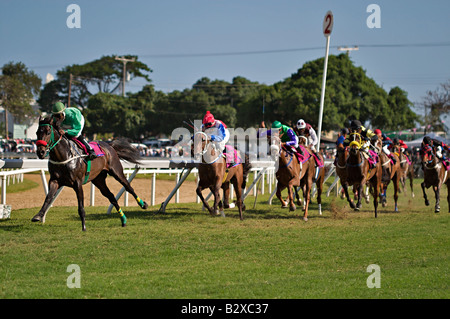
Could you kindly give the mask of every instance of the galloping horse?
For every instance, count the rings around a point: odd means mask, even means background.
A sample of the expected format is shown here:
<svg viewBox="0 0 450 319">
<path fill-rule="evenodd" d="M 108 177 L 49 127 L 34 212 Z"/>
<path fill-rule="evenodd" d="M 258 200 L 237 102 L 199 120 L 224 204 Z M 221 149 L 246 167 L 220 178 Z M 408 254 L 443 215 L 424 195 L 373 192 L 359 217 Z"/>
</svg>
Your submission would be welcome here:
<svg viewBox="0 0 450 319">
<path fill-rule="evenodd" d="M 222 187 L 224 190 L 224 201 L 228 201 L 228 193 L 230 181 L 233 184 L 237 200 L 236 202 L 239 210 L 240 219 L 243 220 L 243 212 L 245 208 L 242 197 L 242 193 L 245 187 L 247 175 L 251 167 L 246 155 L 244 163 L 239 163 L 229 168 L 221 150 L 216 149 L 215 145 L 211 141 L 209 136 L 205 132 L 197 131 L 194 136 L 194 143 L 193 148 L 194 158 L 197 160 L 203 159 L 198 168 L 199 176 L 199 183 L 196 192 L 203 204 L 208 210 L 211 215 L 219 215 L 218 208 L 223 209 L 222 201 L 220 201 L 219 191 Z M 209 188 L 214 195 L 214 204 L 212 209 L 202 194 L 202 189 Z M 198 141 L 197 135 L 200 139 Z"/>
<path fill-rule="evenodd" d="M 276 173 L 277 183 L 277 188 L 276 195 L 281 203 L 283 208 L 287 207 L 287 204 L 282 197 L 281 192 L 286 188 L 288 188 L 289 207 L 291 211 L 295 211 L 296 207 L 295 205 L 292 187 L 296 187 L 300 186 L 300 179 L 306 178 L 304 191 L 305 197 L 305 207 L 303 220 L 307 221 L 308 210 L 310 199 L 310 192 L 313 182 L 315 163 L 314 159 L 311 155 L 303 162 L 300 163 L 295 153 L 283 145 L 278 137 L 272 137 L 272 143 L 270 147 L 271 155 L 279 157 L 278 165 L 278 169 Z"/>
<path fill-rule="evenodd" d="M 382 169 L 382 180 L 380 192 L 380 199 L 383 207 L 385 207 L 387 202 L 386 197 L 386 193 L 388 185 L 392 180 L 394 188 L 394 196 L 395 208 L 394 208 L 397 213 L 398 209 L 397 203 L 398 199 L 398 194 L 401 174 L 400 169 L 400 165 L 398 157 L 396 154 L 392 154 L 396 161 L 395 165 L 391 160 L 382 150 L 379 156 Z"/>
<path fill-rule="evenodd" d="M 450 175 L 447 170 L 443 163 L 437 157 L 435 148 L 428 147 L 422 156 L 422 163 L 424 174 L 424 180 L 421 184 L 425 201 L 425 205 L 428 206 L 430 205 L 426 193 L 425 188 L 432 186 L 435 193 L 436 204 L 435 205 L 435 211 L 436 213 L 440 212 L 440 190 L 442 185 L 445 184 L 447 185 L 448 193 L 447 198 L 449 206 L 449 213 L 450 211 Z"/>
<path fill-rule="evenodd" d="M 414 175 L 414 171 L 412 163 L 410 163 L 408 157 L 407 159 L 407 155 L 402 152 L 399 145 L 393 145 L 391 152 L 395 154 L 399 157 L 400 167 L 399 166 L 400 183 L 402 187 L 402 189 L 405 193 L 406 195 L 406 190 L 405 183 L 406 185 L 406 180 L 408 177 L 410 181 L 411 195 L 413 198 L 414 196 L 413 185 Z"/>
<path fill-rule="evenodd" d="M 356 133 L 351 133 L 349 137 L 350 142 L 349 149 L 349 156 L 346 163 L 347 169 L 347 177 L 345 183 L 342 184 L 349 203 L 352 206 L 351 202 L 348 196 L 348 186 L 351 185 L 356 186 L 358 190 L 358 199 L 355 210 L 359 210 L 361 206 L 361 195 L 363 191 L 363 188 L 368 180 L 372 188 L 372 194 L 374 198 L 373 202 L 375 211 L 375 217 L 377 217 L 378 201 L 379 192 L 381 184 L 381 176 L 382 170 L 380 161 L 377 162 L 373 168 L 369 168 L 370 165 L 367 159 L 366 160 L 360 149 L 362 140 L 360 134 Z"/>
<path fill-rule="evenodd" d="M 314 176 L 313 181 L 315 180 L 317 195 L 317 199 L 319 215 L 322 215 L 321 202 L 321 196 L 323 189 L 323 185 L 325 178 L 326 168 L 324 164 L 323 154 L 317 154 L 318 158 L 321 162 L 322 166 L 318 168 L 317 176 Z M 308 151 L 312 152 L 310 148 L 307 144 L 307 139 L 303 136 L 299 136 L 299 145 L 303 145 L 303 146 L 307 147 Z M 304 176 L 300 182 L 300 187 L 303 192 L 303 197 L 305 197 L 305 191 L 306 183 L 308 178 Z M 295 186 L 294 188 L 298 204 L 301 205 L 301 202 L 298 190 Z M 306 206 L 306 201 L 304 201 L 303 210 L 305 210 Z"/>
<path fill-rule="evenodd" d="M 40 116 L 37 134 L 37 149 L 36 153 L 39 159 L 43 159 L 49 154 L 49 162 L 48 166 L 50 175 L 49 184 L 49 189 L 43 205 L 39 212 L 32 219 L 33 222 L 42 221 L 44 224 L 46 215 L 59 189 L 65 186 L 72 188 L 76 192 L 78 203 L 78 211 L 82 224 L 82 230 L 86 231 L 85 222 L 84 197 L 82 185 L 88 182 L 92 182 L 101 192 L 115 207 L 121 218 L 122 226 L 126 226 L 126 217 L 117 202 L 114 196 L 106 185 L 106 178 L 108 174 L 114 177 L 134 197 L 141 208 L 146 209 L 148 204 L 138 197 L 129 183 L 123 173 L 123 169 L 120 159 L 123 159 L 133 163 L 138 164 L 139 157 L 139 152 L 130 144 L 124 140 L 115 140 L 110 145 L 105 142 L 98 142 L 98 146 L 104 154 L 91 161 L 85 161 L 82 149 L 77 143 L 67 137 L 61 129 L 58 123 L 54 122 L 53 118 L 50 116 L 44 118 Z"/>
</svg>

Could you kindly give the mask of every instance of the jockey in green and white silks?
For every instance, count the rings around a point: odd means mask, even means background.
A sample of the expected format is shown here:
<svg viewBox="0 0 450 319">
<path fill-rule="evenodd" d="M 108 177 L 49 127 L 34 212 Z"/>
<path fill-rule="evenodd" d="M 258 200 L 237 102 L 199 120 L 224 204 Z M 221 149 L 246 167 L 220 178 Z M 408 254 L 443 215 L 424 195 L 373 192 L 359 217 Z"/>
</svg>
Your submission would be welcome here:
<svg viewBox="0 0 450 319">
<path fill-rule="evenodd" d="M 67 136 L 71 138 L 76 138 L 85 146 L 88 151 L 88 159 L 91 160 L 97 157 L 94 150 L 85 139 L 81 133 L 84 127 L 85 121 L 84 117 L 81 112 L 78 108 L 72 107 L 67 108 L 62 102 L 58 102 L 53 105 L 52 110 L 53 117 L 58 121 L 62 121 L 60 125 L 62 129 Z"/>
</svg>

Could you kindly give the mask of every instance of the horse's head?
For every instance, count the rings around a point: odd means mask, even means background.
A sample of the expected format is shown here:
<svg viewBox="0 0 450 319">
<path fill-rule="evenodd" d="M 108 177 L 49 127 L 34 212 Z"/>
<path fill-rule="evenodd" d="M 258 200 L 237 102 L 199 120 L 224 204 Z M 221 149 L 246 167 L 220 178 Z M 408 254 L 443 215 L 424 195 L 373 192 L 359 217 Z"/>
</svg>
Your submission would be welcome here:
<svg viewBox="0 0 450 319">
<path fill-rule="evenodd" d="M 202 159 L 206 159 L 205 156 L 209 157 L 210 156 L 215 156 L 215 151 L 214 147 L 210 147 L 211 145 L 211 140 L 209 136 L 205 133 L 201 131 L 197 131 L 194 135 L 193 148 L 193 155 L 195 160 L 198 161 Z"/>
<path fill-rule="evenodd" d="M 39 159 L 43 159 L 46 155 L 48 151 L 52 149 L 61 138 L 59 131 L 58 123 L 55 123 L 52 116 L 42 117 L 40 115 L 38 129 L 36 133 L 37 137 L 37 143 L 36 141 L 37 148 L 36 153 Z"/>
<path fill-rule="evenodd" d="M 422 160 L 423 164 L 428 165 L 433 165 L 436 163 L 437 159 L 436 154 L 436 150 L 430 146 L 428 145 L 426 145 L 423 149 Z"/>
<path fill-rule="evenodd" d="M 360 149 L 362 141 L 362 138 L 360 134 L 356 132 L 354 132 L 349 135 L 349 140 L 350 142 L 349 147 L 350 153 L 355 154 L 356 154 L 359 149 Z"/>
<path fill-rule="evenodd" d="M 280 155 L 281 149 L 282 149 L 281 145 L 281 141 L 279 137 L 277 136 L 273 136 L 271 137 L 270 150 L 270 155 L 272 159 L 272 160 L 276 161 Z"/>
<path fill-rule="evenodd" d="M 298 136 L 299 144 L 300 145 L 302 145 L 306 147 L 308 144 L 308 138 L 302 135 L 300 135 Z"/>
</svg>

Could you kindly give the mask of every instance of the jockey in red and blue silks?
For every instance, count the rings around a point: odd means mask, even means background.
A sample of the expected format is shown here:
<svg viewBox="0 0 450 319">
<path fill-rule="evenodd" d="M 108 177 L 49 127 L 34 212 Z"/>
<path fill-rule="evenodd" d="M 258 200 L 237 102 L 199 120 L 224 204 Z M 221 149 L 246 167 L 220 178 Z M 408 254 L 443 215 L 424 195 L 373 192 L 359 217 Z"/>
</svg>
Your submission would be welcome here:
<svg viewBox="0 0 450 319">
<path fill-rule="evenodd" d="M 222 121 L 215 119 L 213 115 L 208 110 L 202 121 L 202 131 L 208 130 L 208 132 L 212 142 L 213 142 L 218 146 L 221 151 L 225 149 L 225 145 L 228 141 L 230 137 L 229 131 L 226 125 Z"/>
</svg>

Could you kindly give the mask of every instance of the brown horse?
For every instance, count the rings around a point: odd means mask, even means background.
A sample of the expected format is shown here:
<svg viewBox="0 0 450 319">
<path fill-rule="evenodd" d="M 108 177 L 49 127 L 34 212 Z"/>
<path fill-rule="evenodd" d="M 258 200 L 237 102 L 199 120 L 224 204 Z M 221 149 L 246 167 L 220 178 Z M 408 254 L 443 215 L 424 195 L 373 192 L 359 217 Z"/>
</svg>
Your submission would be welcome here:
<svg viewBox="0 0 450 319">
<path fill-rule="evenodd" d="M 382 170 L 380 161 L 378 161 L 372 169 L 370 165 L 360 149 L 362 140 L 360 134 L 356 133 L 351 133 L 349 137 L 350 144 L 349 147 L 349 154 L 346 165 L 347 167 L 347 177 L 345 182 L 343 185 L 347 197 L 348 193 L 348 185 L 357 187 L 358 200 L 355 209 L 359 210 L 361 206 L 361 195 L 363 192 L 363 188 L 367 181 L 370 183 L 372 192 L 374 198 L 373 202 L 375 211 L 375 217 L 377 217 L 378 207 L 378 199 L 381 182 L 381 178 Z M 346 199 L 350 202 L 349 198 Z"/>
<path fill-rule="evenodd" d="M 224 205 L 220 199 L 219 192 L 222 187 L 224 190 L 224 201 L 228 201 L 228 193 L 230 182 L 233 184 L 237 200 L 236 202 L 239 210 L 240 219 L 243 220 L 243 212 L 245 208 L 242 197 L 242 193 L 245 187 L 247 175 L 251 167 L 247 156 L 245 161 L 232 167 L 227 168 L 226 160 L 221 150 L 216 149 L 215 145 L 211 141 L 209 136 L 205 132 L 197 131 L 194 136 L 194 143 L 193 148 L 194 158 L 198 161 L 201 159 L 198 169 L 199 175 L 199 183 L 196 192 L 203 204 L 208 210 L 211 215 L 219 215 L 218 206 L 222 212 Z M 210 189 L 214 196 L 214 204 L 212 209 L 202 194 L 202 190 L 208 188 Z"/>
<path fill-rule="evenodd" d="M 424 180 L 421 184 L 425 201 L 425 205 L 430 206 L 425 189 L 432 186 L 435 193 L 436 204 L 435 205 L 435 211 L 436 213 L 440 212 L 440 190 L 442 185 L 446 183 L 448 192 L 447 199 L 449 206 L 449 213 L 450 211 L 450 193 L 449 189 L 450 185 L 450 175 L 443 164 L 436 155 L 436 149 L 434 148 L 428 147 L 425 151 L 422 156 L 422 165 L 424 173 Z"/>
<path fill-rule="evenodd" d="M 282 204 L 282 208 L 286 208 L 287 204 L 282 197 L 281 193 L 286 187 L 288 191 L 289 207 L 290 211 L 295 211 L 296 207 L 294 202 L 293 187 L 297 187 L 300 186 L 300 181 L 304 178 L 306 178 L 304 192 L 305 190 L 305 207 L 303 220 L 307 221 L 309 203 L 310 201 L 310 192 L 313 182 L 315 164 L 313 156 L 311 156 L 305 161 L 303 163 L 299 161 L 294 151 L 283 145 L 278 137 L 272 137 L 272 143 L 270 147 L 272 157 L 278 158 L 278 168 L 276 172 L 277 184 L 277 188 L 276 195 Z"/>
<path fill-rule="evenodd" d="M 325 175 L 328 168 L 324 166 L 324 160 L 322 154 L 317 153 L 317 155 L 322 164 L 322 167 L 316 167 L 315 174 L 313 180 L 313 184 L 315 181 L 317 195 L 317 199 L 319 215 L 322 215 L 321 199 L 321 195 L 323 191 L 323 184 L 325 179 Z M 303 136 L 299 136 L 299 145 L 302 145 L 306 147 L 308 151 L 312 154 L 311 148 L 307 144 L 307 139 Z M 300 182 L 300 187 L 303 192 L 303 197 L 305 197 L 305 193 L 306 185 L 308 178 L 304 176 Z M 294 188 L 298 205 L 302 205 L 298 190 L 295 186 Z M 307 209 L 306 208 L 306 201 L 303 201 L 303 210 Z"/>
<path fill-rule="evenodd" d="M 382 151 L 381 151 L 379 156 L 382 169 L 382 182 L 380 192 L 380 200 L 384 208 L 387 204 L 386 194 L 387 188 L 391 181 L 392 181 L 394 188 L 394 194 L 395 210 L 397 213 L 398 209 L 397 203 L 398 201 L 398 194 L 401 174 L 399 170 L 400 166 L 399 160 L 396 154 L 392 154 L 396 162 L 395 164 L 392 163 L 390 158 Z"/>
<path fill-rule="evenodd" d="M 76 193 L 78 201 L 78 211 L 82 224 L 82 230 L 86 231 L 85 222 L 84 197 L 82 185 L 88 182 L 92 182 L 101 192 L 115 207 L 121 218 L 122 226 L 126 226 L 126 217 L 117 202 L 114 196 L 106 185 L 106 178 L 108 174 L 114 177 L 134 197 L 141 208 L 146 209 L 148 205 L 141 199 L 136 194 L 123 173 L 123 169 L 120 159 L 123 159 L 133 163 L 139 164 L 139 151 L 130 144 L 124 140 L 115 140 L 110 145 L 105 142 L 98 142 L 99 148 L 103 151 L 104 155 L 96 158 L 90 163 L 84 159 L 83 151 L 75 142 L 64 135 L 58 123 L 54 122 L 52 116 L 44 118 L 40 117 L 37 133 L 37 154 L 38 158 L 43 159 L 49 154 L 49 162 L 48 166 L 50 175 L 49 184 L 49 189 L 43 205 L 39 212 L 33 217 L 32 222 L 42 221 L 44 224 L 46 215 L 59 189 L 65 186 L 72 188 Z"/>
<path fill-rule="evenodd" d="M 399 169 L 400 181 L 401 189 L 406 195 L 406 189 L 405 185 L 406 183 L 406 179 L 409 178 L 411 191 L 411 196 L 414 197 L 413 185 L 414 177 L 414 170 L 412 162 L 411 164 L 410 164 L 406 154 L 405 153 L 401 151 L 401 149 L 399 145 L 393 145 L 392 149 L 391 151 L 399 157 L 400 166 Z"/>
</svg>

